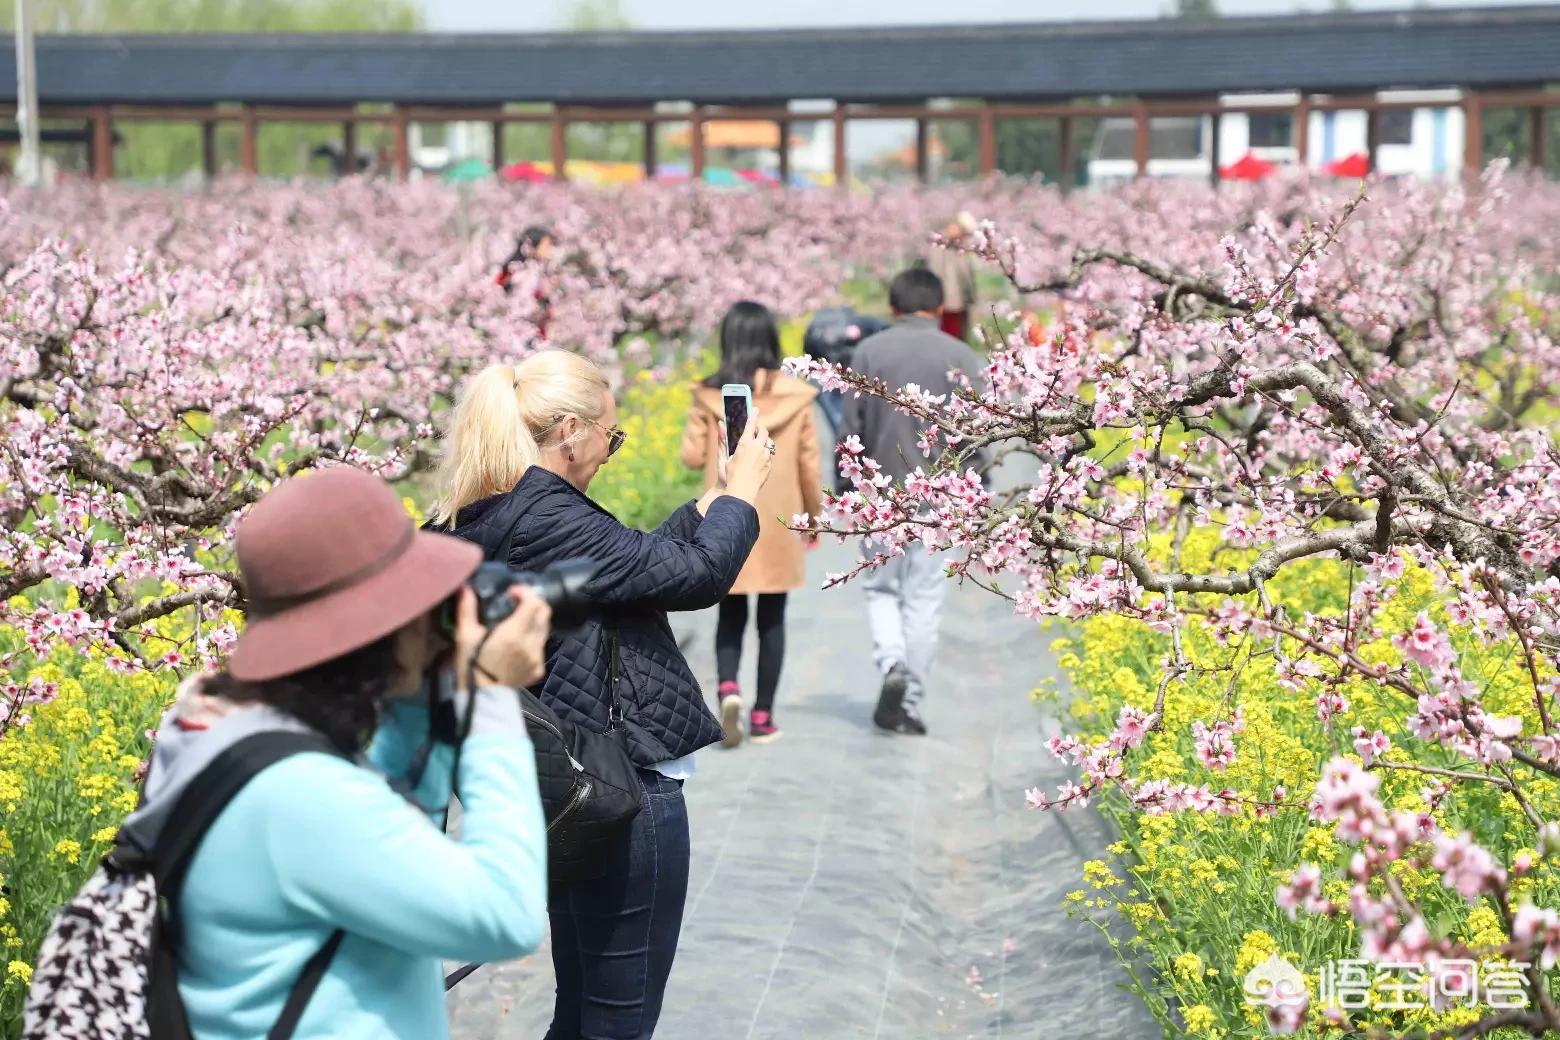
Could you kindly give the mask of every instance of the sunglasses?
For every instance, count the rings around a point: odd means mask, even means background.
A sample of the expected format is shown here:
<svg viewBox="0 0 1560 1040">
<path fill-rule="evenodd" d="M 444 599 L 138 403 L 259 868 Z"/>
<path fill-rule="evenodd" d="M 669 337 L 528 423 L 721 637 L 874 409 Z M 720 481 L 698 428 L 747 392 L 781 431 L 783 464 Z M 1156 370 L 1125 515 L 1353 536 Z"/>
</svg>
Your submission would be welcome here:
<svg viewBox="0 0 1560 1040">
<path fill-rule="evenodd" d="M 585 419 L 608 436 L 608 459 L 622 448 L 628 437 L 628 432 L 616 426 L 608 428 L 593 420 Z"/>
</svg>

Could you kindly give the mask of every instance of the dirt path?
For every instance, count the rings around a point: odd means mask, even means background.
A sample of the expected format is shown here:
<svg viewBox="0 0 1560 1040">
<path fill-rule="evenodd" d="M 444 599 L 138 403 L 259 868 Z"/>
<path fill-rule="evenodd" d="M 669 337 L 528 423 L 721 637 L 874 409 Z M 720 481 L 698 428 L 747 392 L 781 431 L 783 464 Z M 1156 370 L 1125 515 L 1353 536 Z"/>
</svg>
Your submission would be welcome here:
<svg viewBox="0 0 1560 1040">
<path fill-rule="evenodd" d="M 1117 987 L 1122 973 L 1101 935 L 1062 914 L 1060 898 L 1079 884 L 1082 861 L 1097 854 L 1109 837 L 1093 812 L 1041 815 L 1023 805 L 1026 786 L 1056 786 L 1067 774 L 1041 746 L 1052 730 L 1024 694 L 1054 668 L 1045 637 L 993 596 L 973 588 L 950 589 L 940 659 L 924 712 L 931 734 L 923 739 L 882 735 L 869 723 L 878 683 L 869 654 L 859 588 L 796 593 L 788 609 L 788 659 L 776 714 L 785 736 L 773 745 L 701 752 L 698 773 L 686 786 L 693 832 L 692 875 L 683 935 L 657 1037 L 661 1040 L 780 1040 L 918 1038 L 1155 1037 L 1158 1030 L 1137 1003 Z M 552 985 L 548 950 L 526 961 L 477 973 L 451 995 L 454 1035 L 461 1040 L 541 1040 L 551 1015 Z M 693 634 L 690 658 L 708 688 L 713 684 L 713 613 L 678 618 L 679 631 Z M 848 548 L 829 546 L 812 555 L 813 579 L 848 565 Z"/>
</svg>

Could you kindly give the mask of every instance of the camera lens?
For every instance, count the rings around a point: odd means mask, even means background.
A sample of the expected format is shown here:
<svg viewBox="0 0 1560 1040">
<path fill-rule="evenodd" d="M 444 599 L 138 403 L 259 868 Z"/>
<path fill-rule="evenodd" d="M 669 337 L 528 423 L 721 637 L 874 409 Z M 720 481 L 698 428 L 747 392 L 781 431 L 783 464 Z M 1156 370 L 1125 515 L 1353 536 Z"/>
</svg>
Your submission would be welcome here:
<svg viewBox="0 0 1560 1040">
<path fill-rule="evenodd" d="M 584 595 L 584 588 L 596 570 L 596 563 L 587 559 L 570 559 L 550 566 L 538 573 L 514 571 L 501 562 L 482 563 L 469 582 L 477 596 L 479 616 L 484 625 L 491 627 L 512 614 L 517 604 L 507 592 L 512 585 L 529 585 L 552 610 L 552 628 L 560 630 L 578 627 L 589 615 L 589 602 Z"/>
</svg>

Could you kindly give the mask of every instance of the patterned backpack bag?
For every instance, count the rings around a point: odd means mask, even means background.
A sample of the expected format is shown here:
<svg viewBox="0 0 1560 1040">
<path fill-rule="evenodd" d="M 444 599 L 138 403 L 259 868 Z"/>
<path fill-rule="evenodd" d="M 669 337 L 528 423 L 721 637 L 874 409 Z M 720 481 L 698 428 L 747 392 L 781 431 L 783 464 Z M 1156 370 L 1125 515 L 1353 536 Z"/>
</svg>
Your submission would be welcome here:
<svg viewBox="0 0 1560 1040">
<path fill-rule="evenodd" d="M 300 751 L 339 752 L 318 734 L 270 730 L 245 737 L 219 753 L 182 791 L 153 849 L 144 851 L 131 844 L 122 829 L 115 848 L 79 893 L 58 914 L 38 954 L 26 1008 L 22 1040 L 189 1040 L 191 1033 L 176 981 L 177 904 L 186 869 L 207 829 L 241 788 L 267 766 Z M 344 936 L 338 929 L 305 966 L 267 1040 L 289 1038 Z"/>
</svg>

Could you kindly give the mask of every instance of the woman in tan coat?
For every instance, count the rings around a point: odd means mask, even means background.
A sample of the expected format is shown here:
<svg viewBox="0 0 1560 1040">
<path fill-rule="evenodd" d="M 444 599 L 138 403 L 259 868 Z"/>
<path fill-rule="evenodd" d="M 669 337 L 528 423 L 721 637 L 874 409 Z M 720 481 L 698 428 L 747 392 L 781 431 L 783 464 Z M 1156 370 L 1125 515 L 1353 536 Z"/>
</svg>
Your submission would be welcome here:
<svg viewBox="0 0 1560 1040">
<path fill-rule="evenodd" d="M 752 388 L 754 407 L 776 446 L 773 470 L 755 504 L 760 520 L 760 537 L 732 590 L 720 605 L 716 639 L 720 710 L 727 748 L 740 744 L 742 696 L 737 682 L 741 650 L 749 612 L 748 595 L 757 595 L 756 623 L 759 639 L 757 696 L 749 720 L 749 737 L 757 744 L 778 738 L 772 707 L 784 658 L 784 612 L 787 592 L 802 586 L 806 571 L 802 538 L 786 527 L 797 513 L 818 514 L 821 497 L 820 461 L 812 405 L 817 392 L 810 384 L 781 373 L 778 328 L 767 307 L 746 300 L 731 307 L 720 329 L 721 361 L 717 371 L 695 387 L 680 454 L 690 468 L 704 468 L 706 488 L 718 484 L 724 447 L 721 425 L 723 419 L 722 384 L 743 382 Z"/>
</svg>

